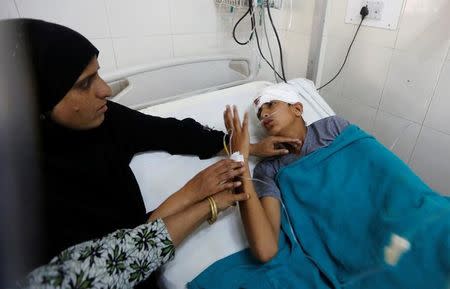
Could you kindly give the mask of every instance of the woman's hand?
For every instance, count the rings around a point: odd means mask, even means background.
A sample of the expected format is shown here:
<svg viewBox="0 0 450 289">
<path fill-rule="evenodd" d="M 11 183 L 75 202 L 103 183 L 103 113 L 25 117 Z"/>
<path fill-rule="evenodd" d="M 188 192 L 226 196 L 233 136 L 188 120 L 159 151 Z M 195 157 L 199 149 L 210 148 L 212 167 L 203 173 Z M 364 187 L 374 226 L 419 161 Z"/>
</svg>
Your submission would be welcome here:
<svg viewBox="0 0 450 289">
<path fill-rule="evenodd" d="M 298 139 L 291 138 L 278 136 L 268 136 L 259 142 L 254 144 L 250 144 L 250 154 L 261 157 L 268 157 L 288 154 L 289 150 L 282 144 L 287 144 L 291 145 L 295 149 L 301 147 L 302 141 Z"/>
<path fill-rule="evenodd" d="M 227 190 L 233 189 L 241 185 L 241 181 L 233 181 L 234 178 L 241 175 L 244 171 L 243 164 L 229 159 L 225 159 L 220 161 L 219 161 L 203 170 L 191 179 L 181 190 L 186 192 L 191 198 L 191 203 L 194 203 L 204 199 L 211 195 Z"/>
<path fill-rule="evenodd" d="M 248 200 L 250 196 L 246 193 L 234 193 L 230 190 L 225 190 L 223 191 L 211 196 L 214 200 L 216 203 L 218 211 L 219 212 L 226 210 L 228 207 L 233 206 L 237 203 L 236 202 Z"/>
<path fill-rule="evenodd" d="M 241 125 L 241 123 L 238 112 L 236 106 L 233 106 L 233 111 L 227 104 L 224 114 L 224 118 L 225 126 L 231 137 L 231 147 L 232 153 L 238 151 L 243 155 L 245 160 L 247 160 L 249 155 L 250 146 L 249 142 L 248 121 L 248 114 L 245 112 L 243 121 Z"/>
</svg>

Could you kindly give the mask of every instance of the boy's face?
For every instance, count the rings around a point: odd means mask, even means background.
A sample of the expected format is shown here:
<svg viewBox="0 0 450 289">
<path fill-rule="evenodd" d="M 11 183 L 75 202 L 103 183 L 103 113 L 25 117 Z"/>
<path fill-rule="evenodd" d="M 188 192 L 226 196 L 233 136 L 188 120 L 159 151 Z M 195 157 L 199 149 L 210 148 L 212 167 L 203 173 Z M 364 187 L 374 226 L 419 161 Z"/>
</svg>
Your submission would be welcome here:
<svg viewBox="0 0 450 289">
<path fill-rule="evenodd" d="M 287 130 L 296 122 L 298 122 L 301 115 L 303 111 L 303 107 L 301 103 L 290 104 L 282 101 L 274 100 L 262 105 L 258 112 L 258 118 L 261 122 L 262 125 L 266 130 L 269 135 L 276 136 L 281 136 L 286 135 Z"/>
</svg>

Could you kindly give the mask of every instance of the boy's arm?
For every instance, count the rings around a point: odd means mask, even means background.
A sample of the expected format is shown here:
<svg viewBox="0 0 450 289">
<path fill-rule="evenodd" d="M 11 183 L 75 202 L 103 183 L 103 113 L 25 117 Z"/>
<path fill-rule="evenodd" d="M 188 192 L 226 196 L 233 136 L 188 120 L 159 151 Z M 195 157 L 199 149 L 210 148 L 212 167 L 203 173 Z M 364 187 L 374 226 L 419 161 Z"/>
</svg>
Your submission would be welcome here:
<svg viewBox="0 0 450 289">
<path fill-rule="evenodd" d="M 231 141 L 234 152 L 238 152 L 244 159 L 244 172 L 242 176 L 242 186 L 237 190 L 243 190 L 250 198 L 239 203 L 241 216 L 250 248 L 255 257 L 262 262 L 267 262 L 275 256 L 278 251 L 278 239 L 280 212 L 280 204 L 273 201 L 264 201 L 264 205 L 259 199 L 254 189 L 248 164 L 249 149 L 248 114 L 244 113 L 244 121 L 241 123 L 237 109 L 234 105 L 233 110 L 231 107 L 227 106 L 224 115 L 224 120 L 227 131 L 233 131 L 233 136 Z"/>
<path fill-rule="evenodd" d="M 280 229 L 280 203 L 276 198 L 270 197 L 264 197 L 260 200 L 257 195 L 252 182 L 248 165 L 246 165 L 246 169 L 243 175 L 243 191 L 251 197 L 248 200 L 240 202 L 240 208 L 241 216 L 250 247 L 251 251 L 258 260 L 262 262 L 266 262 L 273 258 L 278 253 L 278 237 Z"/>
</svg>

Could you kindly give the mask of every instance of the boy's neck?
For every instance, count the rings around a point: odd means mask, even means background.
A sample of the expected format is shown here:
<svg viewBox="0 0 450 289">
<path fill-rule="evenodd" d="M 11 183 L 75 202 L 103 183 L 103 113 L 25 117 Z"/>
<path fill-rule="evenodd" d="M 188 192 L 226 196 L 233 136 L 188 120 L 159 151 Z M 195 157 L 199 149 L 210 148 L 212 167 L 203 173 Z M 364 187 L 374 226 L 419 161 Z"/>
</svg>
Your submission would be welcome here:
<svg viewBox="0 0 450 289">
<path fill-rule="evenodd" d="M 292 153 L 300 154 L 302 146 L 303 146 L 306 136 L 307 131 L 307 127 L 302 117 L 299 122 L 296 122 L 291 125 L 293 126 L 289 128 L 283 136 L 291 138 L 298 139 L 302 142 L 300 146 L 295 148 L 291 146 L 287 149 Z"/>
</svg>

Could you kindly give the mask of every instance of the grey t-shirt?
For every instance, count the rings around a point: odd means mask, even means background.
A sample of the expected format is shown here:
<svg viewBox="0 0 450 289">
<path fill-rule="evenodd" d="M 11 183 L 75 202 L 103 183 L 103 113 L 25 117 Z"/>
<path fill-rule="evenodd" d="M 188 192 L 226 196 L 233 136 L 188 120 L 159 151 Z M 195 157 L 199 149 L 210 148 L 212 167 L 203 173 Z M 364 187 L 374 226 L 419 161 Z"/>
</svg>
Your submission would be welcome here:
<svg viewBox="0 0 450 289">
<path fill-rule="evenodd" d="M 259 198 L 271 196 L 281 201 L 281 194 L 275 180 L 276 175 L 282 167 L 286 166 L 302 157 L 311 153 L 320 148 L 327 146 L 332 143 L 335 138 L 349 125 L 349 122 L 337 116 L 331 116 L 317 121 L 308 126 L 303 146 L 299 155 L 293 154 L 292 153 L 279 157 L 268 158 L 257 164 L 254 170 L 253 178 L 263 181 L 264 183 L 257 181 L 253 181 L 255 189 L 259 197 Z"/>
</svg>

